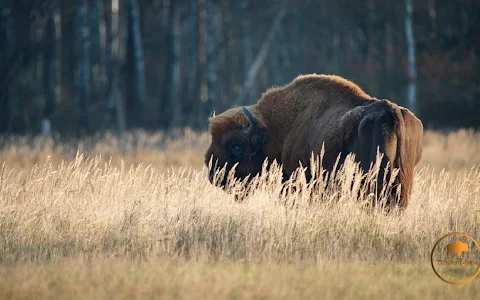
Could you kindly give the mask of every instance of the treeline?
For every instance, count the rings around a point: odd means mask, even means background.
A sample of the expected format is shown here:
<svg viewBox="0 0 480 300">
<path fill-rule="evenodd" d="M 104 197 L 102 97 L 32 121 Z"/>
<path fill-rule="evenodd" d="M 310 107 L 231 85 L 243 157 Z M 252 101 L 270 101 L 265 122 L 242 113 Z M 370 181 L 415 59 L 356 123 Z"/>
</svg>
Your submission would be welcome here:
<svg viewBox="0 0 480 300">
<path fill-rule="evenodd" d="M 56 0 L 2 0 L 0 7 L 0 133 L 21 133 L 56 132 L 74 134 L 110 130 L 122 131 L 133 128 L 164 129 L 185 126 L 201 129 L 207 127 L 207 118 L 213 110 L 220 112 L 233 106 L 254 103 L 268 87 L 287 83 L 299 74 L 310 73 L 338 74 L 354 81 L 372 96 L 389 99 L 414 110 L 428 127 L 480 127 L 480 0 L 368 0 L 364 1 L 342 0 L 284 0 L 264 1 L 242 0 L 87 0 L 64 1 Z"/>
</svg>

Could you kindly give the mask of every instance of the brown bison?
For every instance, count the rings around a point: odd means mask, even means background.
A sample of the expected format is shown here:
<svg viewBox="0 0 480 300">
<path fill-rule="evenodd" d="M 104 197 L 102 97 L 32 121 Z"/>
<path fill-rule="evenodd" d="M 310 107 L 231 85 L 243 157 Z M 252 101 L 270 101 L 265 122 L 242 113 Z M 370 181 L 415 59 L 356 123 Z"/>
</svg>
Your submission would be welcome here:
<svg viewBox="0 0 480 300">
<path fill-rule="evenodd" d="M 254 176 L 259 173 L 265 158 L 270 162 L 274 160 L 283 165 L 284 177 L 288 178 L 301 164 L 308 167 L 312 153 L 318 156 L 324 144 L 325 152 L 323 160 L 324 167 L 328 170 L 332 169 L 339 154 L 342 162 L 349 153 L 354 153 L 356 160 L 365 172 L 376 158 L 378 148 L 384 155 L 382 170 L 390 162 L 391 169 L 398 168 L 399 172 L 394 185 L 401 188 L 399 205 L 406 208 L 412 188 L 414 168 L 421 158 L 423 129 L 422 122 L 408 110 L 387 100 L 381 100 L 371 97 L 355 84 L 338 76 L 310 74 L 297 77 L 294 81 L 283 87 L 273 88 L 264 93 L 258 103 L 252 106 L 230 109 L 217 116 L 210 117 L 210 130 L 212 141 L 205 157 L 206 165 L 213 157 L 213 166 L 208 174 L 211 182 L 216 170 L 226 165 L 227 173 L 234 164 L 238 163 L 235 173 L 235 178 L 242 179 L 249 175 Z M 226 175 L 219 183 L 225 187 Z M 378 177 L 381 184 L 384 177 L 381 173 Z"/>
</svg>

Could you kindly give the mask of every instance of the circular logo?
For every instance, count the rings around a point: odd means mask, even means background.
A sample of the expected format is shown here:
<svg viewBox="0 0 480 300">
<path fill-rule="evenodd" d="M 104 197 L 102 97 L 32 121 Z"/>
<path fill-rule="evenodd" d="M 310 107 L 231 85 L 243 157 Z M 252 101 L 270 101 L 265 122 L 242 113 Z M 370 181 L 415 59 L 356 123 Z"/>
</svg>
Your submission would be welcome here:
<svg viewBox="0 0 480 300">
<path fill-rule="evenodd" d="M 431 253 L 431 265 L 436 275 L 443 281 L 449 284 L 456 285 L 462 285 L 470 282 L 475 279 L 480 272 L 480 244 L 472 237 L 467 234 L 459 232 L 453 232 L 441 237 L 434 246 Z"/>
</svg>

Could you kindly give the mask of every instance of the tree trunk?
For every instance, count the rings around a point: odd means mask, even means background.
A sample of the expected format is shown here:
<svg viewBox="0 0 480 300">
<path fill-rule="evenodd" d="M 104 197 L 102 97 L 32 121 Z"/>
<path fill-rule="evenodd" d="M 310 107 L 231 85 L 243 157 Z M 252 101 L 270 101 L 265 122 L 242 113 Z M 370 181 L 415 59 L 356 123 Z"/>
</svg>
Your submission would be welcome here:
<svg viewBox="0 0 480 300">
<path fill-rule="evenodd" d="M 367 42 L 365 64 L 365 70 L 368 74 L 372 74 L 372 79 L 365 82 L 365 90 L 366 90 L 373 94 L 379 94 L 378 86 L 378 82 L 375 76 L 377 72 L 375 68 L 376 59 L 378 56 L 376 44 L 375 14 L 375 2 L 371 0 L 367 2 L 367 11 L 366 26 Z M 341 47 L 337 47 L 336 51 L 340 51 Z"/>
<path fill-rule="evenodd" d="M 217 84 L 219 72 L 219 55 L 218 31 L 219 29 L 217 20 L 219 12 L 219 7 L 216 0 L 206 0 L 206 17 L 207 15 L 206 23 L 206 50 L 207 64 L 206 68 L 207 74 L 207 95 L 206 109 L 210 112 L 214 108 L 218 101 L 218 84 Z"/>
<path fill-rule="evenodd" d="M 174 10 L 173 29 L 173 58 L 172 65 L 173 65 L 171 93 L 169 99 L 170 102 L 168 106 L 171 110 L 171 119 L 169 124 L 169 128 L 174 128 L 182 125 L 183 120 L 182 111 L 182 100 L 179 98 L 181 81 L 181 64 L 182 38 L 182 23 L 181 16 L 183 8 L 178 3 Z"/>
<path fill-rule="evenodd" d="M 41 133 L 48 136 L 51 132 L 51 119 L 54 113 L 57 101 L 56 93 L 57 85 L 57 74 L 58 70 L 57 55 L 57 47 L 56 24 L 55 20 L 56 6 L 54 3 L 50 8 L 46 23 L 45 33 L 44 54 L 44 67 L 43 65 L 44 72 L 43 76 L 45 99 L 46 99 L 41 123 Z"/>
<path fill-rule="evenodd" d="M 16 41 L 14 23 L 15 25 L 14 15 L 11 3 L 9 3 L 3 7 L 2 16 L 0 16 L 0 30 L 2 31 L 0 34 L 0 44 L 5 46 L 0 47 L 0 59 L 2 64 L 0 68 L 0 133 L 9 132 L 12 128 L 12 123 L 14 112 L 14 104 L 10 96 L 10 88 L 12 80 L 11 72 L 9 71 L 13 70 L 14 58 L 14 54 L 16 47 Z"/>
<path fill-rule="evenodd" d="M 416 58 L 415 43 L 413 25 L 413 9 L 412 0 L 405 0 L 406 11 L 405 24 L 405 31 L 408 48 L 408 81 L 409 79 L 408 88 L 408 107 L 413 113 L 417 113 L 416 90 L 416 79 L 417 75 L 416 68 Z"/>
<path fill-rule="evenodd" d="M 79 42 L 77 41 L 79 38 L 76 33 L 77 29 L 77 21 L 76 17 L 77 11 L 72 9 L 72 3 L 65 1 L 59 1 L 59 9 L 61 10 L 60 29 L 60 45 L 61 51 L 59 54 L 59 69 L 60 74 L 59 79 L 61 87 L 60 94 L 60 101 L 69 107 L 68 111 L 60 115 L 62 120 L 64 117 L 66 120 L 64 126 L 71 128 L 78 125 L 79 116 L 78 113 L 78 88 L 77 84 L 78 70 L 78 56 Z"/>
<path fill-rule="evenodd" d="M 276 36 L 276 37 L 272 43 L 275 45 L 269 53 L 269 66 L 268 70 L 269 76 L 269 80 L 268 85 L 280 85 L 285 83 L 285 78 L 288 73 L 289 69 L 290 62 L 289 49 L 284 30 L 281 25 Z M 249 103 L 254 103 L 256 99 L 252 99 Z M 292 48 L 300 45 L 291 45 Z M 288 79 L 291 80 L 291 78 Z"/>
<path fill-rule="evenodd" d="M 89 131 L 89 115 L 90 81 L 91 68 L 90 53 L 90 43 L 89 28 L 88 15 L 87 0 L 78 0 L 77 5 L 77 18 L 78 26 L 77 24 L 78 50 L 78 89 L 79 105 L 80 109 L 79 118 L 80 131 Z"/>
<path fill-rule="evenodd" d="M 108 5 L 105 6 L 106 34 L 106 58 L 108 82 L 107 95 L 106 94 L 108 116 L 114 117 L 118 133 L 121 134 L 125 133 L 126 127 L 125 116 L 119 88 L 119 78 L 120 68 L 121 54 L 119 38 L 119 0 L 108 0 Z"/>
<path fill-rule="evenodd" d="M 256 57 L 253 63 L 248 72 L 247 77 L 241 91 L 234 104 L 236 107 L 244 103 L 246 95 L 253 85 L 259 70 L 264 63 L 269 49 L 276 34 L 278 29 L 280 28 L 281 22 L 284 17 L 286 13 L 286 9 L 288 0 L 284 0 L 270 29 L 266 36 Z"/>
<path fill-rule="evenodd" d="M 172 108 L 168 106 L 171 104 L 170 98 L 171 94 L 172 82 L 174 51 L 173 46 L 174 34 L 173 29 L 174 31 L 174 16 L 176 1 L 170 1 L 168 10 L 167 19 L 167 25 L 165 39 L 165 47 L 164 62 L 162 91 L 161 93 L 160 106 L 161 111 L 159 115 L 161 116 L 160 124 L 159 125 L 163 127 L 167 127 L 170 122 L 171 118 L 171 112 Z"/>
<path fill-rule="evenodd" d="M 241 21 L 242 31 L 243 61 L 243 67 L 244 81 L 248 80 L 248 73 L 253 63 L 254 55 L 254 45 L 252 39 L 255 33 L 252 29 L 251 23 L 253 22 L 251 18 L 252 14 L 251 6 L 252 4 L 250 0 L 244 0 L 242 3 L 243 12 L 243 17 Z M 245 96 L 241 100 L 240 105 L 253 102 L 253 98 L 257 95 L 257 86 L 255 82 L 253 82 L 250 88 L 245 92 Z"/>
<path fill-rule="evenodd" d="M 113 84 L 112 86 L 113 81 L 113 27 L 112 20 L 113 22 L 112 12 L 113 14 L 112 5 L 112 0 L 104 0 L 104 6 L 103 17 L 105 24 L 105 72 L 106 78 L 105 89 L 102 95 L 102 99 L 105 99 L 104 105 L 105 109 L 105 118 L 103 124 L 101 128 L 102 131 L 111 126 L 115 117 L 115 105 L 113 99 L 110 98 L 112 92 Z"/>
<path fill-rule="evenodd" d="M 394 52 L 393 39 L 393 31 L 391 23 L 388 21 L 386 21 L 385 30 L 385 75 L 384 73 L 385 89 L 386 94 L 388 97 L 388 99 L 393 100 L 394 94 L 394 86 L 393 81 L 394 83 L 393 69 L 394 57 L 393 50 Z"/>
<path fill-rule="evenodd" d="M 268 60 L 268 85 L 279 85 L 282 81 L 282 72 L 285 72 L 281 64 L 281 57 L 277 47 L 273 47 L 271 51 L 269 51 Z M 256 103 L 252 97 L 245 100 L 245 104 L 251 104 Z M 281 46 L 278 38 L 272 42 L 277 46 Z"/>
<path fill-rule="evenodd" d="M 187 111 L 187 116 L 188 118 L 187 125 L 191 127 L 195 127 L 199 126 L 196 124 L 200 101 L 199 89 L 201 77 L 201 70 L 199 66 L 199 42 L 200 38 L 199 21 L 199 5 L 198 1 L 190 1 L 190 14 L 188 29 L 189 50 L 188 55 L 188 68 L 189 72 L 187 74 L 187 97 L 186 101 L 188 102 Z"/>
<path fill-rule="evenodd" d="M 225 0 L 218 2 L 216 6 L 215 21 L 216 26 L 217 56 L 217 62 L 218 66 L 217 71 L 217 80 L 215 89 L 216 93 L 217 102 L 215 103 L 215 107 L 222 111 L 223 111 L 229 108 L 230 100 L 226 93 L 226 84 L 228 80 L 226 61 L 226 50 L 228 46 L 228 41 L 226 29 L 228 28 L 225 22 L 225 16 L 229 14 L 227 12 L 228 8 L 224 4 Z"/>
<path fill-rule="evenodd" d="M 100 64 L 101 52 L 101 48 L 100 25 L 100 16 L 102 8 L 102 0 L 91 0 L 91 24 L 90 28 L 91 38 L 91 60 L 93 65 L 97 65 Z"/>
<path fill-rule="evenodd" d="M 90 20 L 91 50 L 92 78 L 91 76 L 92 94 L 92 98 L 97 101 L 101 90 L 105 85 L 104 81 L 105 77 L 103 74 L 102 61 L 102 47 L 100 29 L 101 22 L 102 0 L 91 0 L 91 16 Z"/>
<path fill-rule="evenodd" d="M 306 47 L 306 32 L 307 28 L 305 19 L 303 15 L 305 14 L 305 10 L 304 5 L 298 5 L 295 12 L 296 24 L 294 28 L 295 42 L 293 46 L 292 52 L 292 56 L 294 57 L 295 62 L 295 66 L 294 70 L 295 70 L 297 74 L 305 74 L 307 71 L 307 59 L 305 51 Z"/>
<path fill-rule="evenodd" d="M 235 26 L 240 23 L 241 14 L 237 14 L 241 7 L 235 2 L 224 0 L 222 2 L 222 8 L 223 32 L 221 37 L 224 41 L 224 46 L 221 52 L 220 62 L 221 66 L 220 66 L 222 82 L 222 92 L 221 96 L 222 100 L 222 109 L 228 109 L 234 96 L 237 94 L 238 82 L 238 78 L 243 78 L 241 55 L 237 54 L 242 52 L 242 47 L 241 26 Z"/>
<path fill-rule="evenodd" d="M 144 55 L 140 25 L 140 21 L 137 2 L 136 0 L 129 0 L 128 4 L 129 20 L 129 44 L 130 54 L 128 58 L 130 60 L 130 64 L 133 68 L 134 82 L 133 80 L 134 90 L 133 88 L 134 93 L 130 94 L 131 99 L 128 100 L 132 103 L 133 113 L 129 119 L 133 125 L 143 126 L 144 122 L 141 121 L 145 119 L 144 110 L 146 102 L 146 87 L 145 78 Z"/>
</svg>

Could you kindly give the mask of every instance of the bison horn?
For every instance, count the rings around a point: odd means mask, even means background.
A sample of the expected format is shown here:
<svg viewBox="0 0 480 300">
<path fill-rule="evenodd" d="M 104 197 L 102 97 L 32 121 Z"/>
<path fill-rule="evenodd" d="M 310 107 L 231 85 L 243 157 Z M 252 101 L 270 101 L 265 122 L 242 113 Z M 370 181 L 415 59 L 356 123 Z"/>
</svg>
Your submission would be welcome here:
<svg viewBox="0 0 480 300">
<path fill-rule="evenodd" d="M 245 114 L 248 118 L 250 122 L 254 129 L 255 128 L 259 127 L 259 121 L 251 111 L 246 108 L 247 107 L 242 106 L 242 108 Z"/>
</svg>

